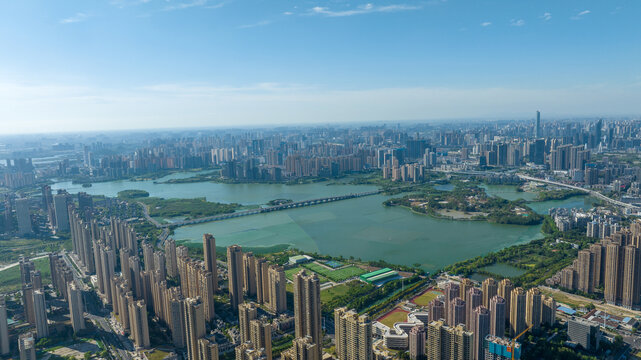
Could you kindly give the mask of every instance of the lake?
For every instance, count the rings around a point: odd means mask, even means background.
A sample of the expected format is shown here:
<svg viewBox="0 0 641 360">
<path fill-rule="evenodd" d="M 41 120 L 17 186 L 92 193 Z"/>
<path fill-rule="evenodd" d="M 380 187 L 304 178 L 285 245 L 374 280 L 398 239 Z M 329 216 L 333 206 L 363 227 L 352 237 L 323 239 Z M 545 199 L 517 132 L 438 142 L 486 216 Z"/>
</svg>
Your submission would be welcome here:
<svg viewBox="0 0 641 360">
<path fill-rule="evenodd" d="M 176 240 L 201 241 L 203 233 L 213 233 L 219 246 L 238 244 L 242 246 L 269 246 L 279 244 L 287 244 L 305 251 L 370 260 L 382 259 L 388 262 L 409 265 L 418 264 L 427 271 L 434 271 L 450 264 L 516 244 L 524 243 L 542 237 L 539 226 L 499 225 L 481 221 L 458 221 L 434 218 L 414 213 L 399 207 L 384 207 L 382 203 L 388 196 L 377 195 L 301 208 L 287 210 L 177 228 L 173 236 Z M 72 193 L 83 191 L 93 194 L 115 196 L 120 190 L 137 189 L 148 191 L 151 196 L 170 198 L 189 198 L 205 196 L 208 201 L 223 202 L 235 202 L 251 205 L 263 204 L 272 199 L 285 198 L 295 201 L 374 190 L 375 186 L 363 185 L 329 185 L 325 183 L 294 185 L 272 184 L 222 184 L 216 183 L 158 184 L 153 181 L 115 181 L 94 184 L 89 189 L 66 181 L 53 184 L 52 189 L 65 188 Z M 561 201 L 551 201 L 529 204 L 536 212 L 545 213 L 551 207 L 590 207 L 581 196 Z M 489 194 L 508 198 L 529 193 L 517 192 L 514 186 L 499 185 L 486 187 Z M 156 181 L 168 180 L 167 176 Z"/>
</svg>

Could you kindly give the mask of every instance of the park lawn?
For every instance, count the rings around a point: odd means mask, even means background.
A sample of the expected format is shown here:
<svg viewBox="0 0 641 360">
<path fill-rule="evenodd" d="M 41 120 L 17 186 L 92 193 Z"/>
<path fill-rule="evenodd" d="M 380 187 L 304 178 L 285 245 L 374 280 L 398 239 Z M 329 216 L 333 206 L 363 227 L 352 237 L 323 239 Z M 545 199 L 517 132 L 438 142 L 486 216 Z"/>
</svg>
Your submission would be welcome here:
<svg viewBox="0 0 641 360">
<path fill-rule="evenodd" d="M 0 271 L 0 293 L 10 293 L 21 289 L 20 270 L 19 265 Z M 49 284 L 51 281 L 49 261 L 48 257 L 33 260 L 37 270 L 40 270 L 42 278 L 43 285 Z"/>
<path fill-rule="evenodd" d="M 324 290 L 321 290 L 321 301 L 322 303 L 326 302 L 330 302 L 333 298 L 345 295 L 347 294 L 350 288 L 349 285 L 345 284 L 341 284 Z"/>
<path fill-rule="evenodd" d="M 146 352 L 146 355 L 149 360 L 161 360 L 165 358 L 169 353 L 156 349 L 150 352 Z"/>
<path fill-rule="evenodd" d="M 407 312 L 399 308 L 396 308 L 382 317 L 378 319 L 378 321 L 391 328 L 393 327 L 394 323 L 399 322 L 403 322 L 407 321 Z"/>
<path fill-rule="evenodd" d="M 352 265 L 342 268 L 334 270 L 329 269 L 316 263 L 307 263 L 302 266 L 321 275 L 326 277 L 335 282 L 341 282 L 346 280 L 363 274 L 367 272 L 367 271 Z"/>
<path fill-rule="evenodd" d="M 14 238 L 0 241 L 0 263 L 11 263 L 17 261 L 22 256 L 30 256 L 44 252 L 59 251 L 63 246 L 65 242 L 64 240 L 45 241 L 41 239 Z"/>
<path fill-rule="evenodd" d="M 418 296 L 412 299 L 412 302 L 417 305 L 422 306 L 427 306 L 433 299 L 437 298 L 440 294 L 438 291 L 430 289 L 424 292 Z"/>
</svg>

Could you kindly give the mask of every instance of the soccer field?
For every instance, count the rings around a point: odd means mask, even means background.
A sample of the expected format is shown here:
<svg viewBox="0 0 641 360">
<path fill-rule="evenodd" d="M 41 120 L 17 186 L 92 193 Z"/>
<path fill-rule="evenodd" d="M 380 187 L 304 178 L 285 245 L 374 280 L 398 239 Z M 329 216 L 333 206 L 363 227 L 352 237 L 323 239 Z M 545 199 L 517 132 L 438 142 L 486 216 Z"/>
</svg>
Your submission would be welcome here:
<svg viewBox="0 0 641 360">
<path fill-rule="evenodd" d="M 307 263 L 302 266 L 321 275 L 335 282 L 341 282 L 353 277 L 366 273 L 366 271 L 357 267 L 352 265 L 340 269 L 332 270 L 325 267 L 315 263 Z"/>
</svg>

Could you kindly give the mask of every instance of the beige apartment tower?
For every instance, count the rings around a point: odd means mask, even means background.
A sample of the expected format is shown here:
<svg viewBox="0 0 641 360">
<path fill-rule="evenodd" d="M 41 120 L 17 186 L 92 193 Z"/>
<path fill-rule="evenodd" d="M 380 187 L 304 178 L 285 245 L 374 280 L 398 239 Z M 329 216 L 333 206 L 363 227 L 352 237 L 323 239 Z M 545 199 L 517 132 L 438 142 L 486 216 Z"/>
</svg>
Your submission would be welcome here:
<svg viewBox="0 0 641 360">
<path fill-rule="evenodd" d="M 344 308 L 335 309 L 334 314 L 336 349 L 336 353 L 339 360 L 373 360 L 372 337 L 372 324 L 367 315 L 363 315 L 359 316 L 355 310 L 348 310 Z"/>
<path fill-rule="evenodd" d="M 270 323 L 257 320 L 252 320 L 250 323 L 250 340 L 256 349 L 263 349 L 268 360 L 272 360 L 272 328 Z"/>
<path fill-rule="evenodd" d="M 309 275 L 302 269 L 300 272 L 294 275 L 293 280 L 295 331 L 295 337 L 299 340 L 308 336 L 310 337 L 312 342 L 316 345 L 316 358 L 320 360 L 322 348 L 321 314 L 320 291 L 320 281 L 316 274 Z"/>
<path fill-rule="evenodd" d="M 213 288 L 214 294 L 218 289 L 218 276 L 217 271 L 216 248 L 216 241 L 213 235 L 209 234 L 203 234 L 203 251 L 205 263 L 205 270 L 212 273 L 213 283 Z"/>
<path fill-rule="evenodd" d="M 240 303 L 242 303 L 243 297 L 243 256 L 241 247 L 237 245 L 233 245 L 227 248 L 227 258 L 228 280 L 228 285 L 231 305 L 234 310 L 237 310 Z"/>
<path fill-rule="evenodd" d="M 526 294 L 523 288 L 518 287 L 513 290 L 511 296 L 510 307 L 510 336 L 514 337 L 519 334 L 526 329 Z"/>
</svg>

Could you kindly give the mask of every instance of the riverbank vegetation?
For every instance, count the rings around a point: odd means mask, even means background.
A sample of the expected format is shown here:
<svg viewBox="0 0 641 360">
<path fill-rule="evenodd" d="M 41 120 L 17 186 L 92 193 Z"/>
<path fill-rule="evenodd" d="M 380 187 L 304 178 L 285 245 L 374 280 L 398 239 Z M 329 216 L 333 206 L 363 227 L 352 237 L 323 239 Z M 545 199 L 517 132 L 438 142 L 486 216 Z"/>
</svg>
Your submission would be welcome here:
<svg viewBox="0 0 641 360">
<path fill-rule="evenodd" d="M 562 200 L 564 200 L 576 196 L 583 196 L 587 194 L 580 190 L 570 190 L 558 189 L 556 190 L 543 190 L 538 192 L 537 196 L 536 201 Z"/>
<path fill-rule="evenodd" d="M 236 203 L 226 204 L 206 201 L 205 197 L 193 198 L 178 198 L 167 199 L 155 197 L 150 197 L 148 192 L 141 190 L 126 190 L 118 192 L 118 197 L 125 200 L 139 201 L 146 206 L 151 217 L 168 218 L 184 216 L 185 218 L 190 219 L 217 215 L 222 214 L 231 213 L 239 209 L 241 205 Z"/>
<path fill-rule="evenodd" d="M 580 249 L 587 247 L 596 240 L 585 236 L 584 230 L 576 229 L 565 232 L 560 232 L 548 216 L 541 229 L 546 233 L 543 239 L 534 240 L 526 244 L 516 245 L 494 252 L 447 266 L 444 270 L 449 273 L 467 277 L 475 273 L 502 279 L 501 275 L 488 272 L 482 269 L 494 264 L 505 264 L 525 271 L 523 274 L 510 278 L 517 286 L 529 287 L 543 284 L 546 279 L 552 276 L 571 263 L 576 257 Z"/>
<path fill-rule="evenodd" d="M 409 208 L 413 211 L 437 217 L 459 220 L 484 220 L 500 224 L 533 225 L 542 223 L 543 217 L 529 208 L 524 200 L 511 201 L 497 197 L 491 197 L 486 194 L 485 190 L 473 184 L 461 182 L 457 182 L 451 191 L 428 190 L 422 188 L 420 192 L 407 195 L 401 198 L 393 198 L 384 202 L 384 206 L 403 206 Z"/>
</svg>

